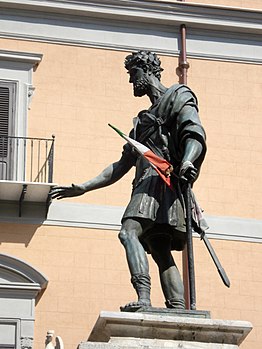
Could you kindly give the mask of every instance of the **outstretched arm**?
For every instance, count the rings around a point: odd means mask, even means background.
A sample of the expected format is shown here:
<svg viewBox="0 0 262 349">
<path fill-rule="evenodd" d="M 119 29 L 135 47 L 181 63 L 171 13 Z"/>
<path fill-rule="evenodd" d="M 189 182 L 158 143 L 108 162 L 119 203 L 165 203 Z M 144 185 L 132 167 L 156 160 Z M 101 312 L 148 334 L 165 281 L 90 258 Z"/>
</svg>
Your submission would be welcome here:
<svg viewBox="0 0 262 349">
<path fill-rule="evenodd" d="M 83 187 L 85 191 L 86 192 L 108 186 L 114 183 L 120 179 L 130 170 L 131 166 L 127 166 L 127 164 L 123 163 L 120 161 L 114 163 L 110 165 L 102 171 L 103 172 L 96 177 L 82 184 Z"/>
<path fill-rule="evenodd" d="M 78 185 L 74 184 L 71 186 L 59 186 L 55 187 L 51 190 L 50 195 L 53 198 L 62 199 L 66 197 L 70 197 L 79 196 L 87 192 L 104 187 L 108 186 L 114 183 L 124 176 L 130 169 L 133 165 L 133 163 L 128 161 L 124 154 L 119 161 L 112 164 L 103 170 L 101 174 L 92 179 L 88 181 Z"/>
</svg>

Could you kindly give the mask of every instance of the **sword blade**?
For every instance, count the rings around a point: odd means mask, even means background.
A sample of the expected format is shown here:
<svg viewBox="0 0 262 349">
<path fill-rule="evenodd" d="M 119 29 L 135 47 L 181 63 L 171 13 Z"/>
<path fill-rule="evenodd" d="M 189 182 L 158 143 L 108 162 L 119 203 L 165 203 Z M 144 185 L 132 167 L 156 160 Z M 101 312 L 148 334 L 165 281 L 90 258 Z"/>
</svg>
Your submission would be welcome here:
<svg viewBox="0 0 262 349">
<path fill-rule="evenodd" d="M 206 235 L 204 234 L 202 238 L 210 254 L 210 255 L 214 262 L 217 268 L 219 274 L 225 286 L 230 287 L 230 281 L 227 275 L 218 258 Z"/>
</svg>

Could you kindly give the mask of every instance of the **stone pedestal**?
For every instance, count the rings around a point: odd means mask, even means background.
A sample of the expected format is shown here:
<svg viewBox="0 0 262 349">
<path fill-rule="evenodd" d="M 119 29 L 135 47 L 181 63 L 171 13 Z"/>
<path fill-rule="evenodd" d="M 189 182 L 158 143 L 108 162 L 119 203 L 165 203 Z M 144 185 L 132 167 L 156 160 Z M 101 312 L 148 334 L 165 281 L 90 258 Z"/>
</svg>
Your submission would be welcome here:
<svg viewBox="0 0 262 349">
<path fill-rule="evenodd" d="M 182 349 L 237 349 L 251 330 L 252 326 L 250 322 L 242 321 L 216 320 L 209 319 L 209 312 L 168 311 L 157 309 L 157 310 L 152 309 L 144 312 L 129 313 L 127 312 L 110 312 L 102 311 L 87 341 L 80 343 L 79 349 L 139 349 L 163 349 L 167 348 Z"/>
</svg>

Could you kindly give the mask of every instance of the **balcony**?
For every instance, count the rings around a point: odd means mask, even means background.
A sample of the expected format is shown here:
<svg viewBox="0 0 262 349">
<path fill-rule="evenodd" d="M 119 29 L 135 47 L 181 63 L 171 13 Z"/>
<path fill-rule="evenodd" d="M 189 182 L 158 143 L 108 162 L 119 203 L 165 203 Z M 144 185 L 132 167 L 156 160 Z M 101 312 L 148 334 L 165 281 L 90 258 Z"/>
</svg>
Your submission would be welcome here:
<svg viewBox="0 0 262 349">
<path fill-rule="evenodd" d="M 46 215 L 50 204 L 48 196 L 50 189 L 53 185 L 54 142 L 55 138 L 53 135 L 51 139 L 26 137 L 4 136 L 0 136 L 0 205 L 1 209 L 8 207 L 13 212 L 14 205 L 16 205 L 19 218 L 24 213 L 39 211 L 38 208 L 44 209 Z"/>
</svg>

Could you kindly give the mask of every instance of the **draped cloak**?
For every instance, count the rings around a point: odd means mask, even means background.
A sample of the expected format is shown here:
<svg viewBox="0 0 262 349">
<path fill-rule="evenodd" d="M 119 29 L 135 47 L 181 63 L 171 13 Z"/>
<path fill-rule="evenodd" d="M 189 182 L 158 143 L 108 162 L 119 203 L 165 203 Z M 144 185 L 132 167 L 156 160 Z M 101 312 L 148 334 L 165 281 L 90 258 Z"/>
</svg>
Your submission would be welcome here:
<svg viewBox="0 0 262 349">
<path fill-rule="evenodd" d="M 171 163 L 175 170 L 175 174 L 178 175 L 184 153 L 184 149 L 186 138 L 195 139 L 202 144 L 202 152 L 193 164 L 199 171 L 205 156 L 206 150 L 206 139 L 205 132 L 200 122 L 198 111 L 197 99 L 193 92 L 185 85 L 176 84 L 171 87 L 147 110 L 142 110 L 135 119 L 133 128 L 130 133 L 130 137 L 142 143 L 151 149 L 154 153 L 163 157 Z M 157 173 L 149 164 L 147 160 L 140 155 L 128 144 L 125 144 L 123 152 L 122 159 L 131 163 L 136 167 L 136 172 L 133 184 L 131 199 L 123 215 L 122 222 L 127 218 L 140 219 L 145 219 L 155 223 L 150 225 L 150 229 L 144 231 L 140 239 L 146 251 L 149 251 L 150 239 L 158 237 L 162 239 L 169 239 L 171 244 L 171 249 L 179 250 L 183 250 L 186 240 L 186 230 L 184 200 L 182 195 L 183 189 L 183 185 L 178 177 L 172 175 L 172 181 L 174 190 L 169 189 Z M 201 212 L 193 196 L 192 197 L 194 222 L 194 226 L 200 230 L 206 228 Z"/>
</svg>

